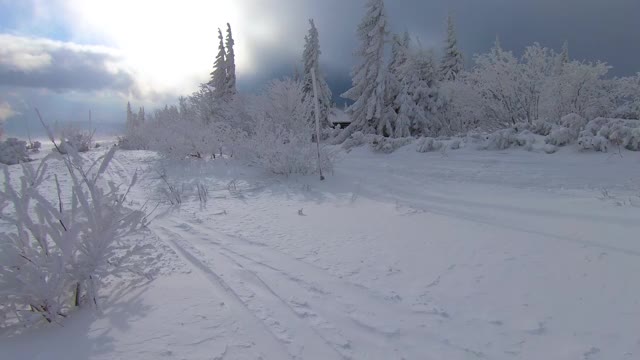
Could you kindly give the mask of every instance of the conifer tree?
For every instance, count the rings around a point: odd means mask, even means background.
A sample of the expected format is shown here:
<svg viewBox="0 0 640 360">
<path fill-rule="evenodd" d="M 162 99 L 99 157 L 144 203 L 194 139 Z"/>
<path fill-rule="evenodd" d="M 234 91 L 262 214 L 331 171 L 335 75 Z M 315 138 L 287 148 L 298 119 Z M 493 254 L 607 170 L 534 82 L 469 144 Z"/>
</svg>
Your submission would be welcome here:
<svg viewBox="0 0 640 360">
<path fill-rule="evenodd" d="M 218 52 L 214 65 L 214 69 L 211 74 L 211 79 L 208 85 L 213 88 L 213 95 L 215 99 L 220 99 L 224 97 L 227 91 L 227 71 L 226 52 L 224 44 L 224 38 L 220 29 L 218 29 L 219 36 L 218 37 L 219 41 L 219 45 Z"/>
<path fill-rule="evenodd" d="M 385 121 L 390 123 L 395 128 L 398 119 L 400 108 L 400 102 L 399 98 L 404 87 L 404 80 L 409 54 L 409 48 L 410 38 L 407 31 L 403 35 L 395 34 L 392 39 L 391 60 L 388 66 L 386 79 L 385 98 L 385 109 L 384 113 Z M 395 137 L 401 137 L 406 135 L 397 135 L 404 134 L 403 130 L 398 131 L 394 130 Z M 404 125 L 399 126 L 404 127 Z"/>
<path fill-rule="evenodd" d="M 352 70 L 352 88 L 341 96 L 355 101 L 347 110 L 353 121 L 340 138 L 348 136 L 355 131 L 362 131 L 366 133 L 376 133 L 382 135 L 389 136 L 393 134 L 392 124 L 382 116 L 385 109 L 385 84 L 384 47 L 386 38 L 388 34 L 384 0 L 368 0 L 366 7 L 366 14 L 358 28 L 357 32 L 361 43 L 356 55 L 360 57 L 360 63 Z"/>
<path fill-rule="evenodd" d="M 447 20 L 447 39 L 440 70 L 442 80 L 447 81 L 455 80 L 464 68 L 464 62 L 462 54 L 459 50 L 457 44 L 457 39 L 454 22 L 452 16 L 450 15 Z"/>
<path fill-rule="evenodd" d="M 226 51 L 226 91 L 228 96 L 233 96 L 237 93 L 236 82 L 236 74 L 235 53 L 234 48 L 235 42 L 232 34 L 231 25 L 227 23 Z"/>
<path fill-rule="evenodd" d="M 131 130 L 134 128 L 135 116 L 132 110 L 130 102 L 128 102 L 127 105 L 127 111 L 126 124 L 127 130 Z"/>
<path fill-rule="evenodd" d="M 140 126 L 144 124 L 145 120 L 145 112 L 144 107 L 140 107 L 139 110 L 137 117 L 136 126 Z"/>
<path fill-rule="evenodd" d="M 566 64 L 570 62 L 569 49 L 569 45 L 568 41 L 565 41 L 562 48 L 561 56 L 561 60 L 562 64 Z"/>
<path fill-rule="evenodd" d="M 320 107 L 320 125 L 324 128 L 329 126 L 328 114 L 331 107 L 332 95 L 331 91 L 325 79 L 322 75 L 319 68 L 319 57 L 321 54 L 319 42 L 319 35 L 313 19 L 309 19 L 310 27 L 308 34 L 305 37 L 305 46 L 303 56 L 303 63 L 304 69 L 303 80 L 303 101 L 309 106 L 308 117 L 308 123 L 315 123 L 315 107 L 312 105 L 314 100 L 312 77 L 312 71 L 315 71 L 317 83 L 318 98 Z"/>
</svg>

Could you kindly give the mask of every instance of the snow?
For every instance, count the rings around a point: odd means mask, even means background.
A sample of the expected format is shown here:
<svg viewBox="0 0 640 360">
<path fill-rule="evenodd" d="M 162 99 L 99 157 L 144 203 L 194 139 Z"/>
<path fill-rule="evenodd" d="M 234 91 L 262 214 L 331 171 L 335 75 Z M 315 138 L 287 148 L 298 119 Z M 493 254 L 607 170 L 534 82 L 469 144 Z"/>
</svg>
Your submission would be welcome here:
<svg viewBox="0 0 640 360">
<path fill-rule="evenodd" d="M 221 160 L 179 162 L 159 159 L 153 152 L 119 151 L 107 173 L 114 180 L 127 180 L 138 169 L 143 177 L 131 195 L 134 205 L 161 200 L 157 170 L 162 168 L 174 184 L 184 184 L 184 203 L 179 207 L 160 206 L 144 240 L 157 247 L 157 274 L 153 280 L 123 289 L 116 280 L 102 296 L 102 315 L 86 309 L 74 314 L 61 323 L 0 339 L 3 359 L 342 359 L 637 359 L 640 355 L 640 324 L 637 320 L 640 288 L 634 274 L 639 273 L 640 158 L 633 152 L 585 153 L 568 146 L 551 155 L 514 148 L 497 151 L 479 151 L 470 146 L 456 151 L 417 153 L 415 143 L 388 154 L 373 153 L 367 146 L 342 152 L 333 172 L 324 183 L 313 177 L 267 175 L 256 168 L 243 167 Z M 204 207 L 188 185 L 199 183 L 208 188 L 209 200 Z M 88 157 L 98 157 L 105 150 L 89 151 Z"/>
</svg>

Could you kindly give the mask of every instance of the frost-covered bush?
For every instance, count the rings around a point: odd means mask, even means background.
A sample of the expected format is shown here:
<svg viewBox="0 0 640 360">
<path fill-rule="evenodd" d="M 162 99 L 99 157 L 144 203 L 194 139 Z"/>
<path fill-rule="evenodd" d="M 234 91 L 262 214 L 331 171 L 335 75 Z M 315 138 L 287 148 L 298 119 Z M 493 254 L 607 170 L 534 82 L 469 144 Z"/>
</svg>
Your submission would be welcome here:
<svg viewBox="0 0 640 360">
<path fill-rule="evenodd" d="M 148 150 L 150 140 L 147 133 L 146 135 L 143 131 L 136 130 L 128 131 L 125 136 L 118 137 L 118 147 L 123 150 Z"/>
<path fill-rule="evenodd" d="M 534 134 L 528 130 L 524 130 L 519 133 L 513 128 L 506 128 L 508 129 L 499 130 L 483 137 L 482 142 L 478 149 L 487 150 L 503 150 L 515 146 L 525 147 L 526 150 L 532 150 L 536 140 Z"/>
<path fill-rule="evenodd" d="M 91 149 L 93 140 L 94 132 L 81 130 L 73 127 L 70 127 L 62 131 L 62 134 L 60 144 L 57 149 L 63 154 L 69 153 L 72 149 L 79 153 L 87 152 Z"/>
<path fill-rule="evenodd" d="M 35 153 L 39 152 L 42 146 L 42 145 L 39 141 L 35 141 L 30 143 L 27 145 L 27 150 L 30 152 Z"/>
<path fill-rule="evenodd" d="M 265 124 L 258 127 L 261 135 L 252 138 L 248 140 L 248 146 L 252 151 L 247 151 L 244 156 L 249 157 L 249 162 L 263 168 L 275 174 L 283 175 L 298 174 L 306 175 L 318 172 L 318 156 L 316 144 L 311 142 L 311 133 L 301 134 L 296 133 L 280 125 Z M 330 153 L 323 147 L 320 148 L 320 160 L 323 172 L 332 170 L 332 163 Z"/>
<path fill-rule="evenodd" d="M 636 151 L 640 151 L 640 120 L 596 118 L 588 123 L 580 135 L 580 139 L 585 138 L 585 144 L 588 144 L 589 139 L 596 136 L 604 138 L 611 144 L 619 147 L 623 147 L 629 150 Z"/>
<path fill-rule="evenodd" d="M 387 153 L 392 153 L 398 149 L 412 143 L 415 139 L 410 137 L 400 138 L 391 138 L 375 135 L 369 135 L 367 138 L 370 147 L 372 151 L 376 152 Z"/>
<path fill-rule="evenodd" d="M 7 167 L 3 168 L 5 182 L 0 192 L 0 207 L 2 219 L 10 229 L 0 235 L 0 327 L 18 323 L 29 326 L 42 321 L 50 323 L 61 321 L 72 308 L 86 302 L 94 307 L 98 306 L 97 292 L 106 277 L 129 266 L 126 260 L 143 249 L 138 247 L 125 246 L 120 241 L 126 236 L 138 231 L 144 224 L 144 212 L 125 209 L 125 196 L 136 181 L 136 175 L 127 189 L 123 189 L 111 182 L 104 183 L 102 177 L 115 153 L 115 148 L 90 164 L 71 148 L 68 157 L 53 153 L 44 159 L 37 168 L 27 164 L 22 164 L 22 175 L 16 185 Z M 57 174 L 52 177 L 49 171 L 49 161 L 56 158 L 64 162 L 71 187 L 68 192 L 62 190 Z M 51 184 L 55 186 L 58 195 L 50 193 Z"/>
<path fill-rule="evenodd" d="M 515 131 L 519 133 L 525 131 L 531 130 L 531 129 L 533 126 L 533 124 L 525 122 L 517 122 L 517 123 L 512 126 L 512 127 Z"/>
<path fill-rule="evenodd" d="M 364 145 L 367 141 L 366 136 L 363 132 L 359 131 L 353 133 L 346 139 L 342 145 L 343 148 L 348 151 L 355 147 L 358 147 Z"/>
<path fill-rule="evenodd" d="M 577 135 L 587 125 L 588 121 L 584 118 L 577 114 L 573 113 L 561 118 L 561 125 L 569 129 Z"/>
<path fill-rule="evenodd" d="M 545 143 L 557 146 L 565 146 L 577 141 L 580 134 L 587 124 L 588 123 L 582 116 L 575 114 L 569 114 L 561 118 L 561 126 L 553 129 L 545 139 Z"/>
<path fill-rule="evenodd" d="M 250 114 L 255 122 L 255 129 L 245 142 L 242 157 L 248 159 L 250 163 L 264 168 L 271 172 L 282 175 L 297 174 L 310 174 L 318 171 L 318 148 L 315 142 L 315 129 L 306 121 L 307 117 L 308 105 L 303 102 L 302 83 L 289 79 L 272 81 L 268 86 L 264 95 L 257 99 Z M 324 146 L 320 146 L 320 165 L 325 172 L 332 169 L 331 155 Z"/>
<path fill-rule="evenodd" d="M 533 122 L 528 130 L 529 130 L 533 133 L 538 135 L 547 136 L 551 133 L 556 126 L 556 125 L 552 123 L 545 120 L 537 120 Z"/>
<path fill-rule="evenodd" d="M 507 129 L 499 130 L 491 134 L 485 136 L 484 142 L 480 148 L 484 150 L 501 150 L 506 149 L 512 146 L 517 143 L 517 135 L 514 129 Z"/>
<path fill-rule="evenodd" d="M 515 139 L 515 143 L 519 146 L 529 147 L 529 148 L 534 144 L 536 140 L 534 135 L 531 131 L 526 130 L 516 134 Z"/>
<path fill-rule="evenodd" d="M 569 128 L 564 127 L 560 127 L 555 129 L 546 137 L 545 142 L 552 145 L 557 146 L 565 146 L 571 143 L 577 139 L 577 134 Z"/>
<path fill-rule="evenodd" d="M 24 141 L 19 140 L 15 138 L 9 138 L 3 142 L 0 142 L 0 164 L 12 165 L 24 162 L 30 161 L 28 156 L 27 143 Z"/>
<path fill-rule="evenodd" d="M 437 151 L 442 149 L 444 145 L 442 142 L 430 137 L 423 137 L 418 140 L 416 144 L 416 151 L 420 153 L 424 153 Z M 458 140 L 458 149 L 460 144 Z"/>
<path fill-rule="evenodd" d="M 603 152 L 608 152 L 610 141 L 606 138 L 602 136 L 598 135 L 595 136 L 591 135 L 581 136 L 578 140 L 578 147 L 583 150 L 591 150 Z"/>
<path fill-rule="evenodd" d="M 448 144 L 448 148 L 451 150 L 457 150 L 461 148 L 462 144 L 462 143 L 461 139 L 456 139 L 458 138 L 454 139 Z"/>
<path fill-rule="evenodd" d="M 355 147 L 364 146 L 362 145 L 368 144 L 371 150 L 375 152 L 388 153 L 392 153 L 398 149 L 412 143 L 415 139 L 410 137 L 402 138 L 392 138 L 370 134 L 365 135 L 364 133 L 358 131 L 353 133 L 343 142 L 342 147 L 348 151 Z"/>
</svg>

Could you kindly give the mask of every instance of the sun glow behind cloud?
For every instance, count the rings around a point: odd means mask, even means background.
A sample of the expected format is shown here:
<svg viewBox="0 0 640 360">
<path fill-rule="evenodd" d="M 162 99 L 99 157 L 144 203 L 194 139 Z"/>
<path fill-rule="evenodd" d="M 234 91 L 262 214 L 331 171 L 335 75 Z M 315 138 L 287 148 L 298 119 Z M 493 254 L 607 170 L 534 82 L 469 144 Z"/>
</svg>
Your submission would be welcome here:
<svg viewBox="0 0 640 360">
<path fill-rule="evenodd" d="M 194 90 L 197 84 L 206 80 L 212 66 L 217 49 L 217 28 L 222 28 L 224 33 L 227 22 L 231 23 L 236 41 L 236 60 L 239 73 L 250 72 L 253 66 L 247 41 L 242 41 L 249 36 L 256 36 L 252 32 L 253 26 L 247 31 L 249 23 L 243 15 L 243 1 L 207 0 L 156 1 L 152 0 L 66 0 L 66 12 L 72 19 L 73 41 L 84 43 L 100 42 L 117 49 L 123 53 L 127 64 L 136 76 L 141 94 L 146 95 L 153 93 L 184 93 Z M 268 29 L 261 29 L 260 34 L 268 36 Z"/>
</svg>

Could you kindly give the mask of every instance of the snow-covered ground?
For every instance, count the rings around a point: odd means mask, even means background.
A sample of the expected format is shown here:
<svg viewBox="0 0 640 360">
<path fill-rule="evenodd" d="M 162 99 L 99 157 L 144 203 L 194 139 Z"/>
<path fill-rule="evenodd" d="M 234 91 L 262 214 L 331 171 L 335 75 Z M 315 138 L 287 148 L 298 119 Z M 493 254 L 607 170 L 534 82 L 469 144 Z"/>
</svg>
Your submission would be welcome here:
<svg viewBox="0 0 640 360">
<path fill-rule="evenodd" d="M 168 163 L 149 152 L 118 152 L 109 174 L 115 179 L 130 177 L 137 168 L 144 172 L 144 179 L 135 189 L 133 205 L 161 201 L 159 172 L 185 192 L 181 208 L 161 207 L 156 211 L 146 240 L 158 246 L 157 276 L 151 283 L 104 293 L 102 314 L 80 311 L 62 323 L 0 340 L 0 358 L 13 359 L 563 359 L 640 359 L 640 284 L 636 279 L 640 269 L 640 157 L 637 153 L 580 153 L 567 147 L 552 155 L 515 149 L 501 152 L 464 150 L 419 154 L 412 144 L 390 155 L 379 155 L 361 147 L 341 156 L 332 175 L 322 183 L 314 177 L 272 177 L 255 169 L 233 166 L 222 161 L 185 164 Z M 206 206 L 199 201 L 193 185 L 204 184 L 210 193 Z"/>
</svg>

